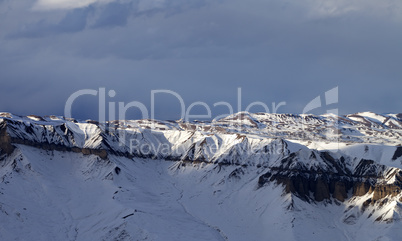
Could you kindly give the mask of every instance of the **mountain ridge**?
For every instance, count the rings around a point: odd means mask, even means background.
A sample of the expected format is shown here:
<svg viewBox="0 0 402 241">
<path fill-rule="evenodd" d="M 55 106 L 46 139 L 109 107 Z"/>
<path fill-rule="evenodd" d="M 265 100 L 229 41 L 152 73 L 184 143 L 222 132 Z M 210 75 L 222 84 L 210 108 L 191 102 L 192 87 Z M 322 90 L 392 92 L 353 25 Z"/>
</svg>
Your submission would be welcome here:
<svg viewBox="0 0 402 241">
<path fill-rule="evenodd" d="M 198 122 L 185 123 L 180 121 L 131 120 L 100 123 L 93 121 L 79 121 L 52 116 L 46 117 L 33 116 L 21 117 L 6 113 L 0 113 L 0 188 L 11 197 L 21 195 L 8 188 L 21 182 L 40 193 L 44 191 L 24 182 L 39 174 L 46 183 L 48 178 L 42 170 L 49 169 L 46 165 L 71 169 L 70 163 L 77 167 L 67 179 L 83 176 L 84 182 L 77 180 L 77 185 L 83 185 L 89 181 L 91 185 L 112 186 L 114 194 L 105 199 L 126 210 L 118 225 L 106 226 L 110 234 L 103 233 L 105 239 L 132 240 L 140 234 L 123 227 L 135 224 L 137 229 L 147 233 L 143 238 L 159 239 L 163 228 L 145 232 L 144 225 L 132 220 L 139 215 L 138 210 L 147 209 L 151 214 L 142 213 L 143 217 L 154 222 L 155 210 L 149 209 L 145 203 L 134 209 L 135 203 L 126 202 L 143 196 L 154 189 L 160 191 L 145 199 L 155 204 L 161 198 L 171 205 L 177 205 L 179 214 L 202 224 L 200 228 L 215 240 L 240 240 L 248 237 L 227 225 L 220 223 L 214 212 L 230 218 L 232 214 L 219 207 L 244 209 L 241 216 L 253 223 L 260 219 L 250 214 L 254 213 L 275 226 L 267 213 L 258 210 L 270 210 L 286 217 L 282 227 L 298 235 L 307 224 L 293 222 L 291 217 L 315 223 L 314 219 L 303 216 L 310 212 L 330 212 L 341 207 L 345 208 L 336 229 L 354 236 L 352 227 L 362 226 L 372 228 L 378 232 L 377 238 L 384 236 L 398 241 L 389 231 L 399 224 L 402 213 L 402 155 L 401 149 L 402 123 L 397 114 L 382 115 L 362 113 L 338 117 L 333 115 L 253 114 L 241 112 L 214 122 Z M 7 218 L 12 210 L 21 208 L 9 202 L 0 203 L 0 207 L 7 207 L 0 214 Z M 233 197 L 245 198 L 242 193 L 249 197 L 248 202 L 255 203 L 255 209 L 245 208 L 243 201 Z M 214 211 L 202 213 L 194 203 L 203 206 L 203 202 L 213 202 L 206 208 Z M 255 240 L 261 240 L 265 232 L 249 226 L 256 233 Z M 77 231 L 71 240 L 87 240 Z M 167 192 L 156 188 L 164 180 Z M 268 203 L 251 196 L 265 196 Z M 141 183 L 132 173 L 145 178 Z M 173 235 L 170 240 L 185 240 Z M 136 190 L 138 185 L 145 188 L 140 192 Z M 68 175 L 60 171 L 54 170 L 62 176 Z M 120 185 L 124 185 L 127 190 L 122 192 Z M 240 220 L 233 223 L 247 225 Z M 288 240 L 302 240 L 296 236 Z M 61 182 L 55 175 L 54 183 Z M 17 213 L 15 224 L 20 224 Z M 76 226 L 74 218 L 68 221 Z M 256 227 L 268 227 L 255 223 Z M 58 162 L 52 162 L 56 155 Z M 156 180 L 148 179 L 147 175 L 151 176 Z M 314 238 L 311 233 L 305 237 Z M 271 202 L 280 206 L 270 206 Z M 64 215 L 72 215 L 66 210 Z M 320 227 L 329 232 L 328 227 Z M 16 237 L 10 234 L 3 237 Z M 160 210 L 167 212 L 161 205 Z M 201 240 L 194 237 L 189 240 Z M 72 193 L 78 192 L 67 188 Z M 361 241 L 368 237 L 363 235 Z"/>
</svg>

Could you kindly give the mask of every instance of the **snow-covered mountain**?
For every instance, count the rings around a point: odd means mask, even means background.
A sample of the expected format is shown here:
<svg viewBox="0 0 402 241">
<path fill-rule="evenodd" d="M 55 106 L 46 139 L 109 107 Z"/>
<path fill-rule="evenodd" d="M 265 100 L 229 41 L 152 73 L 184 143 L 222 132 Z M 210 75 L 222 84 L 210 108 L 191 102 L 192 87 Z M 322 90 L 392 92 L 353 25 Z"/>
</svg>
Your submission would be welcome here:
<svg viewBox="0 0 402 241">
<path fill-rule="evenodd" d="M 327 115 L 322 116 L 241 112 L 213 122 L 195 122 L 144 120 L 116 121 L 104 123 L 93 121 L 80 121 L 53 116 L 19 116 L 0 112 L 0 240 L 366 240 L 401 240 L 402 189 L 402 114 L 382 115 L 366 112 L 343 116 Z"/>
</svg>

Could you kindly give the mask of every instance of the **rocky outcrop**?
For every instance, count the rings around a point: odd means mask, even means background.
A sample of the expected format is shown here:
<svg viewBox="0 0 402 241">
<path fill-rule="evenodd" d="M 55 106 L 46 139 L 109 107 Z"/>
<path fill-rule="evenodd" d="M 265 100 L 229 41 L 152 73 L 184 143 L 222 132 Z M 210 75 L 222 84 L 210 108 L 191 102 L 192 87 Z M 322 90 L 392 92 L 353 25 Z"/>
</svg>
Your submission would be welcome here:
<svg viewBox="0 0 402 241">
<path fill-rule="evenodd" d="M 386 197 L 394 197 L 401 193 L 402 183 L 402 171 L 396 168 L 392 168 L 388 169 L 370 160 L 362 159 L 353 172 L 346 171 L 339 166 L 337 171 L 333 172 L 333 166 L 324 166 L 319 168 L 313 167 L 300 166 L 296 169 L 289 169 L 289 159 L 293 162 L 297 162 L 297 154 L 293 152 L 290 156 L 281 161 L 284 166 L 276 167 L 272 168 L 267 172 L 259 177 L 258 184 L 261 188 L 265 183 L 273 182 L 284 186 L 285 193 L 291 193 L 306 201 L 321 201 L 335 199 L 342 202 L 354 196 L 362 196 L 368 194 L 374 194 L 370 202 L 374 203 Z M 321 156 L 335 161 L 332 163 L 341 163 L 341 161 L 333 158 L 329 158 L 328 153 L 321 153 Z M 392 183 L 385 181 L 394 178 Z M 352 196 L 347 195 L 352 192 Z"/>
<path fill-rule="evenodd" d="M 397 147 L 397 148 L 392 158 L 392 160 L 396 160 L 398 158 L 402 156 L 402 147 L 401 146 Z"/>
<path fill-rule="evenodd" d="M 378 185 L 377 184 L 374 188 L 373 199 L 372 197 L 373 202 L 374 202 L 389 196 L 391 197 L 395 197 L 396 195 L 400 194 L 401 190 L 401 186 L 400 183 L 396 184 L 395 182 L 394 184 Z"/>
<path fill-rule="evenodd" d="M 326 174 L 314 172 L 298 172 L 297 170 L 293 170 L 290 175 L 285 172 L 280 172 L 274 171 L 273 175 L 270 171 L 259 177 L 258 183 L 260 187 L 269 182 L 275 182 L 284 185 L 285 192 L 294 194 L 305 201 L 309 201 L 312 199 L 319 201 L 328 200 L 332 197 L 340 201 L 344 201 L 348 197 L 347 192 L 352 188 L 353 184 L 347 177 L 333 175 L 326 173 Z"/>
<path fill-rule="evenodd" d="M 353 196 L 363 196 L 368 193 L 372 193 L 373 191 L 373 185 L 368 182 L 357 182 L 353 184 Z"/>
<path fill-rule="evenodd" d="M 11 144 L 11 139 L 6 130 L 6 122 L 1 122 L 0 125 L 0 154 L 10 154 L 14 151 L 15 147 Z"/>
</svg>

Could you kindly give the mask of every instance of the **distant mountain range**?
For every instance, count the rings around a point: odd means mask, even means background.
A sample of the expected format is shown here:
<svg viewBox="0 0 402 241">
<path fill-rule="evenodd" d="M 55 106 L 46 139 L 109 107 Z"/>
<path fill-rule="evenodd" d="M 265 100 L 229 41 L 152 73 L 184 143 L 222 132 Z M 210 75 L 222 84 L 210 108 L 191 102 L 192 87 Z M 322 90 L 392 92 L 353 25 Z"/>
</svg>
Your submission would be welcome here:
<svg viewBox="0 0 402 241">
<path fill-rule="evenodd" d="M 10 113 L 0 113 L 0 240 L 240 240 L 401 240 L 402 190 L 402 114 L 379 114 L 365 112 L 342 116 L 330 114 L 318 116 L 307 115 L 256 113 L 241 112 L 212 122 L 196 121 L 188 123 L 181 121 L 129 120 L 100 123 L 91 120 L 81 121 L 54 116 L 17 116 Z"/>
</svg>

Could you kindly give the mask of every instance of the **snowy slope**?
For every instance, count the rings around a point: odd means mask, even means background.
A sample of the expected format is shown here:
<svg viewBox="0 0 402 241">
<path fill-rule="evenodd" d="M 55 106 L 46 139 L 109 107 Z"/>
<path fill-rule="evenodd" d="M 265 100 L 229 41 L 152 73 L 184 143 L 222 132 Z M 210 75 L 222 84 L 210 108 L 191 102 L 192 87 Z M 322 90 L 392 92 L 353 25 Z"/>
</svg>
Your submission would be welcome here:
<svg viewBox="0 0 402 241">
<path fill-rule="evenodd" d="M 303 115 L 239 113 L 212 123 L 202 122 L 191 123 L 145 120 L 111 122 L 103 124 L 92 121 L 78 121 L 61 117 L 16 116 L 8 113 L 0 113 L 0 240 L 301 240 L 401 240 L 402 163 L 400 114 L 381 115 L 365 112 L 341 117 Z"/>
</svg>

